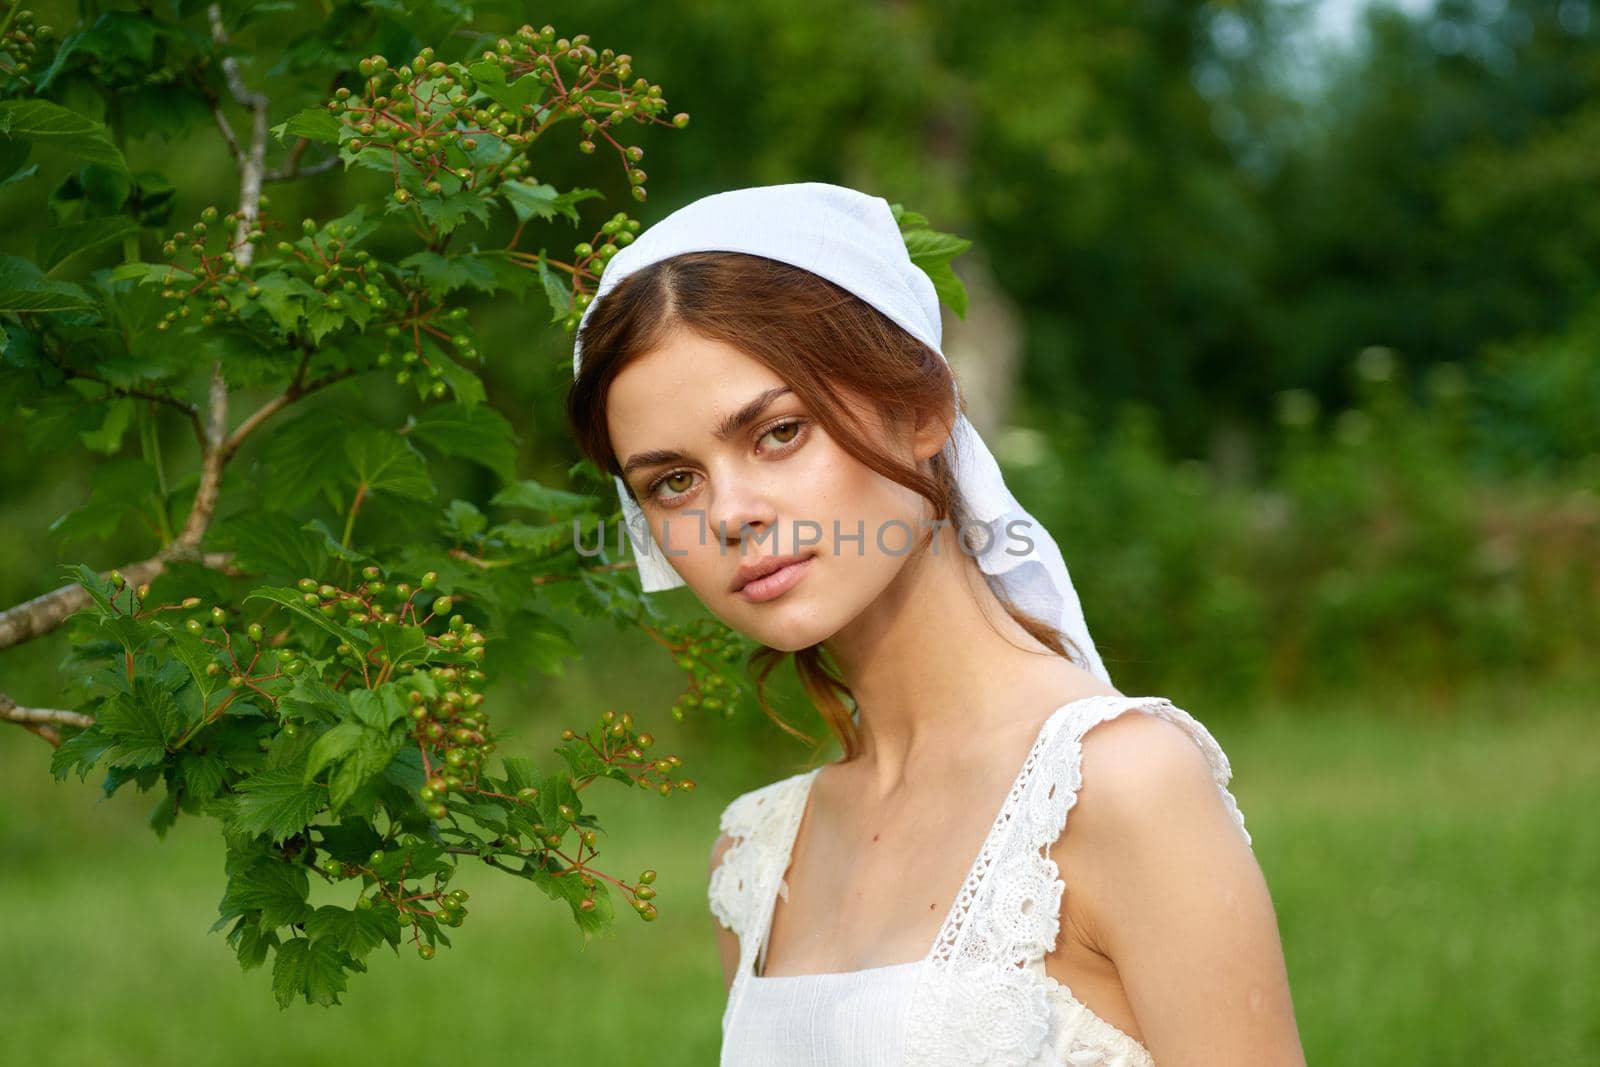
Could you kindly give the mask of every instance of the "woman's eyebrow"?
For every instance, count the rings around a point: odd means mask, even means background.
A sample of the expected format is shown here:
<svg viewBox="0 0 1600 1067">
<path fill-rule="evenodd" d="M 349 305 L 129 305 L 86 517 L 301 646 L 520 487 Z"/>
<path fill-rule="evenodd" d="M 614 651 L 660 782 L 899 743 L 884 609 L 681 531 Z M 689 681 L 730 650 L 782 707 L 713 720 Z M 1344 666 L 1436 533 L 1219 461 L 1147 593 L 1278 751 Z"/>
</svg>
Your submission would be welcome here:
<svg viewBox="0 0 1600 1067">
<path fill-rule="evenodd" d="M 714 432 L 717 439 L 725 441 L 761 417 L 766 408 L 775 400 L 792 392 L 788 386 L 780 385 L 762 392 L 724 419 Z M 688 457 L 682 451 L 669 449 L 640 452 L 630 457 L 622 466 L 621 470 L 624 477 L 639 468 L 676 463 L 684 460 Z"/>
</svg>

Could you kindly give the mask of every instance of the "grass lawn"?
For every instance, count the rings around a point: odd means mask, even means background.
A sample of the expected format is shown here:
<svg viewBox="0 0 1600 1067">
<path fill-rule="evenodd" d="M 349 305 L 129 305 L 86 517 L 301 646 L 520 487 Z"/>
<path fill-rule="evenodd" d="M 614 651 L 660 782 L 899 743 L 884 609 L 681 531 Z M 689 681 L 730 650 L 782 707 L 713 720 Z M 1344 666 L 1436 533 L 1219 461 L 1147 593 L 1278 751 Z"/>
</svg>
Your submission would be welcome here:
<svg viewBox="0 0 1600 1067">
<path fill-rule="evenodd" d="M 471 915 L 433 962 L 377 951 L 337 1008 L 275 1007 L 266 969 L 242 974 L 220 933 L 207 933 L 224 883 L 214 824 L 181 821 L 162 843 L 143 824 L 155 796 L 128 792 L 100 804 L 97 781 L 50 781 L 46 746 L 18 729 L 0 733 L 0 902 L 5 991 L 0 1007 L 0 1065 L 195 1064 L 422 1064 L 462 1055 L 495 1063 L 716 1063 L 723 992 L 705 899 L 705 860 L 719 809 L 737 790 L 790 772 L 786 764 L 715 775 L 704 762 L 687 764 L 701 788 L 666 799 L 596 784 L 598 810 L 614 813 L 603 869 L 629 879 L 646 865 L 658 868 L 660 920 L 648 926 L 626 911 L 610 935 L 583 949 L 565 910 L 522 882 L 467 870 L 456 882 L 472 890 Z M 1274 713 L 1212 726 L 1235 766 L 1234 786 L 1277 906 L 1300 1028 L 1313 1065 L 1567 1064 L 1600 1063 L 1600 830 L 1600 729 L 1590 697 L 1574 694 L 1425 721 L 1412 715 Z"/>
</svg>

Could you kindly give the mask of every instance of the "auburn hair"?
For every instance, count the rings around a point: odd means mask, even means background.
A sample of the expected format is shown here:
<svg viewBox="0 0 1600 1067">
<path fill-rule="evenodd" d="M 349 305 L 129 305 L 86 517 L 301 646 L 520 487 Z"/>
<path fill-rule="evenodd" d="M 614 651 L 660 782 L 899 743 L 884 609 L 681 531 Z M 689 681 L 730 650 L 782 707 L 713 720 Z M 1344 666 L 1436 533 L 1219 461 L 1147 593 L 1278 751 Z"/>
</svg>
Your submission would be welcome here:
<svg viewBox="0 0 1600 1067">
<path fill-rule="evenodd" d="M 930 417 L 954 426 L 955 380 L 947 360 L 852 292 L 802 268 L 751 254 L 707 251 L 681 254 L 658 261 L 625 278 L 594 308 L 580 333 L 581 365 L 567 397 L 567 421 L 582 453 L 604 471 L 620 476 L 620 462 L 610 442 L 606 404 L 609 387 L 625 366 L 661 345 L 678 327 L 734 347 L 775 372 L 803 402 L 809 413 L 848 454 L 877 473 L 921 495 L 932 505 L 935 521 L 947 519 L 959 530 L 965 523 L 966 507 L 943 451 L 931 458 L 929 472 L 885 454 L 871 440 L 872 429 L 857 416 L 863 406 L 879 419 L 917 424 Z M 846 762 L 861 752 L 859 730 L 852 717 L 854 698 L 839 671 L 820 643 L 792 653 L 799 682 L 840 744 Z M 1064 657 L 1084 661 L 1070 637 L 1013 605 L 998 582 L 984 576 L 1011 618 L 1042 644 Z M 766 681 L 789 653 L 763 645 L 748 660 L 760 707 L 780 728 L 809 744 L 820 743 L 777 716 L 767 700 Z M 938 530 L 934 526 L 917 551 L 923 550 Z"/>
</svg>

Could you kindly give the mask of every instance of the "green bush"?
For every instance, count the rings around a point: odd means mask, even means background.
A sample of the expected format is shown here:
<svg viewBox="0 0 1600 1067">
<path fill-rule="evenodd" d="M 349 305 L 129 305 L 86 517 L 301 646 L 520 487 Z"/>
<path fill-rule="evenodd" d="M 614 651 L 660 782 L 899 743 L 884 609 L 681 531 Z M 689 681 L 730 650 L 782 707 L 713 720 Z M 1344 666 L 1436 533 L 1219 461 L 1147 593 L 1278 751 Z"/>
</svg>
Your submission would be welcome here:
<svg viewBox="0 0 1600 1067">
<path fill-rule="evenodd" d="M 1595 371 L 1591 360 L 1541 372 L 1522 388 L 1513 387 L 1510 363 L 1476 381 L 1448 364 L 1431 368 L 1420 388 L 1412 389 L 1392 350 L 1373 347 L 1355 360 L 1357 405 L 1324 418 L 1311 395 L 1293 390 L 1279 396 L 1276 437 L 1255 477 L 1224 479 L 1210 463 L 1168 460 L 1156 415 L 1146 406 L 1124 407 L 1105 441 L 1090 442 L 1083 419 L 1066 417 L 1048 430 L 1001 439 L 1022 494 L 1061 541 L 1097 642 L 1113 674 L 1135 687 L 1194 691 L 1233 701 L 1318 690 L 1380 694 L 1407 690 L 1447 697 L 1460 681 L 1590 669 L 1600 630 L 1600 462 L 1580 450 L 1593 443 Z M 1528 462 L 1524 445 L 1542 427 L 1546 443 L 1538 465 Z M 1510 394 L 1528 401 L 1520 427 L 1504 416 Z"/>
</svg>

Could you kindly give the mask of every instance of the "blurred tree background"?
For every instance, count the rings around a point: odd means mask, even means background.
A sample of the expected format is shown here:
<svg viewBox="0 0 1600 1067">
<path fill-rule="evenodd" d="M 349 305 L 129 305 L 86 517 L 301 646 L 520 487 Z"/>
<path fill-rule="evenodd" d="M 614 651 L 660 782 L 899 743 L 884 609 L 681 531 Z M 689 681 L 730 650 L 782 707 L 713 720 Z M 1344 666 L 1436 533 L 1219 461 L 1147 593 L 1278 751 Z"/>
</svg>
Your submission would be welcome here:
<svg viewBox="0 0 1600 1067">
<path fill-rule="evenodd" d="M 1277 905 L 1307 1055 L 1316 1064 L 1595 1062 L 1600 1059 L 1600 832 L 1574 815 L 1600 803 L 1600 670 L 1600 21 L 1588 0 L 1444 0 L 1393 7 L 1258 0 L 982 4 L 951 0 L 542 3 L 259 4 L 305 11 L 300 37 L 242 41 L 247 76 L 282 77 L 297 53 L 343 48 L 351 65 L 378 42 L 547 22 L 629 49 L 695 122 L 684 134 L 644 137 L 653 181 L 644 219 L 737 184 L 832 180 L 903 202 L 977 243 L 956 265 L 975 298 L 966 321 L 949 320 L 949 348 L 1015 491 L 1058 536 L 1117 688 L 1169 696 L 1212 726 L 1236 766 L 1235 786 Z M 447 1047 L 461 1027 L 540 1062 L 712 1062 L 722 995 L 704 899 L 705 853 L 727 799 L 796 769 L 810 756 L 749 704 L 725 719 L 662 720 L 681 678 L 646 642 L 596 628 L 564 675 L 507 681 L 489 698 L 503 720 L 538 738 L 576 709 L 627 708 L 685 756 L 702 789 L 668 818 L 653 807 L 616 834 L 619 852 L 661 853 L 660 923 L 624 924 L 556 985 L 542 977 L 578 953 L 569 927 L 507 886 L 489 889 L 476 922 L 504 936 L 472 939 L 434 964 L 382 961 L 344 1009 L 279 1015 L 194 917 L 210 907 L 217 855 L 210 837 L 179 827 L 161 844 L 144 829 L 143 797 L 95 804 L 97 785 L 50 781 L 47 748 L 19 729 L 0 735 L 0 901 L 14 918 L 0 945 L 13 982 L 0 1064 L 172 1059 L 334 1063 L 373 1053 L 404 1062 Z M 13 431 L 0 438 L 0 607 L 56 587 L 59 562 L 110 567 L 159 547 L 145 527 L 63 542 L 51 524 L 85 499 L 107 456 L 90 448 L 33 455 Z M 497 305 L 480 324 L 490 400 L 524 435 L 518 471 L 556 486 L 573 459 L 560 411 L 570 371 L 568 340 L 533 306 Z M 208 118 L 152 85 L 125 103 L 169 116 L 168 137 L 123 146 L 135 169 L 158 166 L 174 178 L 175 218 L 190 218 L 232 184 L 230 161 Z M 59 690 L 60 635 L 0 652 L 0 689 L 39 705 Z M 25 253 L 52 224 L 0 187 L 0 252 Z M 348 178 L 329 171 L 277 210 L 329 219 L 346 209 Z M 34 4 L 40 23 L 139 11 L 140 4 Z M 462 465 L 454 495 L 486 494 L 481 472 Z M 794 697 L 786 717 L 820 737 L 821 723 Z M 1329 7 L 1350 10 L 1350 33 L 1330 32 Z"/>
</svg>

